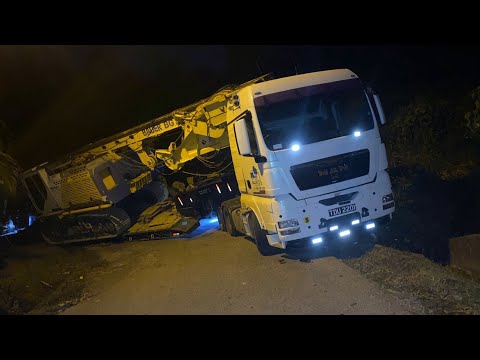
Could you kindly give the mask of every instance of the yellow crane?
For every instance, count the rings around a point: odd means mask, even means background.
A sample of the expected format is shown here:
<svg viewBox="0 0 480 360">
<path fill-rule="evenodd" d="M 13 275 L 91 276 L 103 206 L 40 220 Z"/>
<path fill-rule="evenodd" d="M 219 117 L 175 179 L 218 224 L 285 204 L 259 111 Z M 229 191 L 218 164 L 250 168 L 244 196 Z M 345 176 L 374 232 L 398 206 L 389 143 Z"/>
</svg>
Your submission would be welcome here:
<svg viewBox="0 0 480 360">
<path fill-rule="evenodd" d="M 168 196 L 167 185 L 161 176 L 155 177 L 155 171 L 162 167 L 166 167 L 174 171 L 180 170 L 186 162 L 211 152 L 227 148 L 229 144 L 226 121 L 228 108 L 236 105 L 235 95 L 240 89 L 265 79 L 269 75 L 264 75 L 238 86 L 232 85 L 224 87 L 209 97 L 130 129 L 88 145 L 52 163 L 45 163 L 25 171 L 21 178 L 38 213 L 43 235 L 46 241 L 52 243 L 69 243 L 116 237 L 124 233 L 139 220 L 143 221 L 148 218 L 156 224 L 163 224 L 162 230 L 168 229 L 167 233 L 179 233 L 198 225 L 196 220 L 186 219 L 173 211 L 167 212 L 164 204 L 160 205 Z M 165 148 L 152 148 L 145 144 L 175 131 L 180 132 L 177 141 L 173 141 Z M 143 212 L 153 206 L 148 216 L 141 217 Z M 159 234 L 160 230 L 156 232 L 152 230 L 152 234 Z"/>
</svg>

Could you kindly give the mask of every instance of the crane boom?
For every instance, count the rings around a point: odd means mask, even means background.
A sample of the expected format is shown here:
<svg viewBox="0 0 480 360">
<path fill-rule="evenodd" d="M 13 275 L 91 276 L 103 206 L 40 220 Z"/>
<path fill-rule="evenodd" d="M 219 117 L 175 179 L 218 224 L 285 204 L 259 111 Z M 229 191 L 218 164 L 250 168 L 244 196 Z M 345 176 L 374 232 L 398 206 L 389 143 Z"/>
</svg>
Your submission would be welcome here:
<svg viewBox="0 0 480 360">
<path fill-rule="evenodd" d="M 226 133 L 226 115 L 228 102 L 234 93 L 244 87 L 263 80 L 271 74 L 266 74 L 237 86 L 229 85 L 222 88 L 211 96 L 140 125 L 112 136 L 90 144 L 69 155 L 73 165 L 82 163 L 104 155 L 113 153 L 125 147 L 129 147 L 138 155 L 141 162 L 150 169 L 156 168 L 158 159 L 163 161 L 166 166 L 173 170 L 178 170 L 185 163 L 199 155 L 203 155 L 209 152 L 227 147 L 229 142 Z M 183 130 L 181 146 L 177 146 L 173 141 L 166 149 L 157 149 L 149 154 L 143 147 L 143 141 L 151 138 L 158 137 L 179 128 Z"/>
</svg>

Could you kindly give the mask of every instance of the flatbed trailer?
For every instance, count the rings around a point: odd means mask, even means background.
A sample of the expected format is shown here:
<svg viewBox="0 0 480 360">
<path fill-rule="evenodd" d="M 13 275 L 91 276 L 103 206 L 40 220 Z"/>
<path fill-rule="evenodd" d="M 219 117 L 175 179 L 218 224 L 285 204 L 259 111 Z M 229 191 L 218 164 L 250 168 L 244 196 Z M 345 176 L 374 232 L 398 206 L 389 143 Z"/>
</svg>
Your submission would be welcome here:
<svg viewBox="0 0 480 360">
<path fill-rule="evenodd" d="M 120 236 L 130 241 L 137 240 L 159 239 L 184 235 L 193 231 L 200 226 L 198 219 L 182 216 L 177 210 L 174 202 L 170 200 L 166 200 L 149 208 L 142 213 L 136 223 L 125 233 Z"/>
</svg>

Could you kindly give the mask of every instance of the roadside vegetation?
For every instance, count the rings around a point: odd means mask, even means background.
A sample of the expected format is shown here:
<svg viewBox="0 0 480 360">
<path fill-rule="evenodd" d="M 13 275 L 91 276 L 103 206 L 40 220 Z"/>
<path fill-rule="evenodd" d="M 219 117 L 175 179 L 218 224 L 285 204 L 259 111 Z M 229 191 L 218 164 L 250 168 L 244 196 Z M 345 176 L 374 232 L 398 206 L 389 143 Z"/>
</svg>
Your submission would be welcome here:
<svg viewBox="0 0 480 360">
<path fill-rule="evenodd" d="M 430 315 L 480 315 L 480 282 L 470 275 L 447 266 L 443 266 L 433 262 L 422 255 L 410 252 L 397 250 L 392 248 L 375 245 L 371 251 L 359 258 L 344 260 L 348 265 L 359 271 L 386 291 L 403 300 L 405 304 L 414 304 L 412 311 L 415 314 Z"/>
<path fill-rule="evenodd" d="M 418 304 L 412 312 L 426 315 L 453 314 L 480 315 L 480 281 L 477 275 L 449 267 L 449 238 L 471 234 L 480 233 L 480 192 L 477 187 L 480 182 L 479 164 L 480 160 L 480 86 L 466 96 L 446 99 L 433 96 L 418 97 L 405 106 L 401 107 L 395 111 L 389 124 L 383 129 L 390 163 L 390 172 L 396 204 L 393 220 L 377 233 L 377 243 L 372 250 L 360 257 L 344 260 L 347 264 L 356 269 L 387 291 L 405 299 L 405 303 Z"/>
</svg>

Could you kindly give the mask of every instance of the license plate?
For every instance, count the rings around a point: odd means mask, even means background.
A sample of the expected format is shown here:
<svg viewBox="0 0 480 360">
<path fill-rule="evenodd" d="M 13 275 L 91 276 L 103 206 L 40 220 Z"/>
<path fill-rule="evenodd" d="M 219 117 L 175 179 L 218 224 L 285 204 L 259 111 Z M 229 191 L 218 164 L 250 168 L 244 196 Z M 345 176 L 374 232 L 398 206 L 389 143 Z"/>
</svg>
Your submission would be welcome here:
<svg viewBox="0 0 480 360">
<path fill-rule="evenodd" d="M 330 217 L 335 216 L 336 216 L 347 213 L 352 212 L 356 210 L 356 205 L 354 204 L 350 204 L 352 205 L 347 205 L 332 209 L 328 210 L 329 214 Z"/>
</svg>

